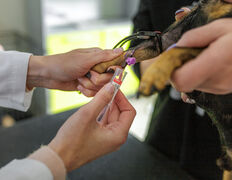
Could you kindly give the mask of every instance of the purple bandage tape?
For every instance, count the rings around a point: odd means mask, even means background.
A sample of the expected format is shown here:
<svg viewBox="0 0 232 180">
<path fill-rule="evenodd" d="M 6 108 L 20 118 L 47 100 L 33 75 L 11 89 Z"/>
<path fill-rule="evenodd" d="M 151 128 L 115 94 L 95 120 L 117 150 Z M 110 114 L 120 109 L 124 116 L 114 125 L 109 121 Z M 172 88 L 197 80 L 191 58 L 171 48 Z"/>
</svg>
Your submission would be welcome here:
<svg viewBox="0 0 232 180">
<path fill-rule="evenodd" d="M 126 59 L 126 63 L 129 65 L 134 65 L 136 62 L 136 58 L 134 57 L 129 57 Z"/>
</svg>

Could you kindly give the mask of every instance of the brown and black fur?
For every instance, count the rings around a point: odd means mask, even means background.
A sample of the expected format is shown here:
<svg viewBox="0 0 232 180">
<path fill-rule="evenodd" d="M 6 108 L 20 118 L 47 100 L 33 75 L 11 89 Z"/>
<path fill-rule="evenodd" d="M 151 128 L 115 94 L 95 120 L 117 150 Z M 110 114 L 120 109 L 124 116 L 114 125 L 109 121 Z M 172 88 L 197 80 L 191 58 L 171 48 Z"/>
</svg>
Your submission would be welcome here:
<svg viewBox="0 0 232 180">
<path fill-rule="evenodd" d="M 142 77 L 140 90 L 144 95 L 149 95 L 164 88 L 166 83 L 169 79 L 173 71 L 188 61 L 199 55 L 204 48 L 195 48 L 177 47 L 165 52 L 160 55 L 161 51 L 156 40 L 151 39 L 143 42 L 137 46 L 134 56 L 138 62 L 159 56 L 155 62 L 148 68 Z M 216 162 L 220 167 L 227 170 L 232 170 L 232 94 L 224 95 L 216 95 L 195 91 L 193 93 L 189 93 L 190 98 L 194 99 L 197 105 L 205 109 L 218 129 L 220 136 L 223 152 L 222 157 Z M 192 11 L 191 13 L 186 16 L 181 20 L 174 23 L 161 35 L 162 43 L 162 49 L 165 50 L 171 45 L 177 42 L 184 33 L 189 30 L 209 23 L 218 19 L 232 17 L 232 5 L 221 0 L 202 0 Z M 92 69 L 100 73 L 105 72 L 108 67 L 114 65 L 122 65 L 124 61 L 124 54 L 110 62 L 99 64 Z"/>
</svg>

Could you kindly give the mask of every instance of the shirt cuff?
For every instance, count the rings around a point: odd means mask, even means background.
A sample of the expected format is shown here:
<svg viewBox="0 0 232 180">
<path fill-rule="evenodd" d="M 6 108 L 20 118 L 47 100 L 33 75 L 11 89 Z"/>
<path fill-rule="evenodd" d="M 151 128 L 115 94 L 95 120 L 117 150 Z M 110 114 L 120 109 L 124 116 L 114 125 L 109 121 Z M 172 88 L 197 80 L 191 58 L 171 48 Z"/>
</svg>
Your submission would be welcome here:
<svg viewBox="0 0 232 180">
<path fill-rule="evenodd" d="M 36 151 L 27 158 L 37 160 L 44 163 L 51 171 L 54 177 L 54 180 L 64 180 L 66 176 L 66 169 L 62 160 L 58 155 L 58 154 L 53 151 L 52 149 L 47 146 L 43 146 L 43 147 Z"/>
<path fill-rule="evenodd" d="M 13 51 L 3 51 L 5 52 L 0 52 L 0 55 L 3 66 L 0 69 L 0 76 L 3 81 L 1 86 L 4 90 L 0 91 L 0 105 L 4 107 L 11 108 L 23 111 L 25 111 L 30 107 L 33 91 L 27 92 L 26 91 L 26 83 L 27 79 L 28 65 L 30 57 L 33 54 Z"/>
</svg>

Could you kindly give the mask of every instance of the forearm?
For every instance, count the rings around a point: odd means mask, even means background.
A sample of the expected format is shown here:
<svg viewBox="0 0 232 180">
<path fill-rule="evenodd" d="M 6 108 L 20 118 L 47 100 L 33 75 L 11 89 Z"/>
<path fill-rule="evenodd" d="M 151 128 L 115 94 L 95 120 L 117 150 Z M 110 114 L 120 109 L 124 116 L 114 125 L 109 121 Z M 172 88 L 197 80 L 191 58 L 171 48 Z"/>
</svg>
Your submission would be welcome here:
<svg viewBox="0 0 232 180">
<path fill-rule="evenodd" d="M 64 54 L 57 54 L 59 55 L 43 56 L 31 56 L 30 59 L 28 67 L 27 77 L 27 81 L 26 86 L 29 90 L 35 87 L 39 87 L 51 89 L 67 90 L 68 91 L 72 90 L 77 90 L 77 86 L 78 84 L 76 78 L 72 75 L 71 75 L 70 71 L 74 71 L 73 68 L 74 66 L 66 65 L 68 64 L 67 62 L 70 57 Z M 78 72 L 78 69 L 75 71 Z"/>
</svg>

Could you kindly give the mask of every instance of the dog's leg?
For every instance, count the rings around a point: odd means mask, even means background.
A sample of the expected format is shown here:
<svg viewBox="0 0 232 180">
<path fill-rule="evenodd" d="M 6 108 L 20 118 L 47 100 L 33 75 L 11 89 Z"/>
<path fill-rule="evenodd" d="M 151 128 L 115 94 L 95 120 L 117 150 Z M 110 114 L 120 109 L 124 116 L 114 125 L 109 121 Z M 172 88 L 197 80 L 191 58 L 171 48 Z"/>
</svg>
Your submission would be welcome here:
<svg viewBox="0 0 232 180">
<path fill-rule="evenodd" d="M 142 77 L 142 79 L 140 87 L 140 91 L 145 95 L 149 95 L 153 93 L 153 92 L 157 90 L 159 91 L 163 89 L 170 78 L 172 73 L 175 69 L 179 67 L 186 62 L 196 57 L 202 50 L 203 49 L 197 48 L 181 48 L 177 47 L 167 51 L 160 55 L 154 63 L 147 69 Z"/>
<path fill-rule="evenodd" d="M 203 11 L 199 13 L 196 6 L 196 8 L 194 9 L 182 19 L 176 21 L 164 31 L 161 37 L 162 47 L 162 51 L 166 50 L 169 46 L 175 43 L 179 40 L 183 33 L 189 30 L 190 29 L 198 27 L 201 25 L 206 24 L 207 20 L 207 18 L 201 18 L 204 17 Z M 144 41 L 136 47 L 135 46 L 135 51 L 133 57 L 137 58 L 136 59 L 136 62 L 141 62 L 141 61 L 150 59 L 158 56 L 161 52 L 160 45 L 157 41 L 157 37 L 152 39 L 146 40 Z M 126 51 L 124 54 L 117 58 L 111 61 L 98 64 L 91 70 L 93 70 L 100 73 L 106 72 L 107 69 L 111 66 L 117 65 L 121 66 L 125 64 L 125 57 Z"/>
<path fill-rule="evenodd" d="M 140 44 L 131 50 L 125 51 L 123 54 L 116 58 L 111 61 L 105 62 L 96 65 L 91 69 L 99 73 L 103 73 L 107 71 L 107 69 L 111 66 L 118 66 L 125 67 L 125 57 L 127 53 L 131 53 L 134 55 L 132 56 L 136 58 L 136 63 L 146 60 L 150 59 L 159 55 L 160 53 L 160 51 L 157 47 L 156 49 L 157 43 L 155 40 L 148 40 L 150 41 L 146 41 Z"/>
<path fill-rule="evenodd" d="M 196 11 L 193 11 L 188 15 L 184 18 L 175 22 L 162 34 L 161 39 L 162 44 L 161 49 L 159 43 L 156 38 L 151 39 L 143 41 L 142 43 L 128 51 L 123 53 L 122 55 L 118 57 L 111 61 L 98 64 L 91 69 L 99 73 L 104 73 L 110 66 L 114 66 L 116 65 L 121 66 L 125 65 L 125 54 L 129 51 L 133 51 L 134 48 L 135 50 L 132 56 L 136 58 L 136 62 L 140 62 L 146 60 L 156 57 L 165 50 L 171 45 L 177 42 L 178 39 L 180 39 L 181 35 L 186 31 L 189 29 L 194 28 L 188 23 L 192 22 L 192 18 L 193 18 Z"/>
<path fill-rule="evenodd" d="M 123 54 L 116 58 L 111 61 L 105 62 L 96 65 L 91 69 L 99 73 L 103 73 L 107 71 L 107 69 L 111 66 L 120 66 L 124 67 L 125 65 L 125 54 L 133 52 L 133 57 L 137 58 L 136 59 L 136 63 L 156 57 L 159 55 L 160 55 L 161 51 L 159 48 L 158 42 L 154 39 L 153 40 L 149 40 L 145 41 L 134 48 L 132 48 L 132 50 L 125 51 Z M 167 32 L 169 33 L 165 33 L 161 38 L 162 38 L 162 49 L 165 50 L 171 45 L 175 43 L 176 41 L 172 39 L 166 39 L 174 32 Z"/>
</svg>

